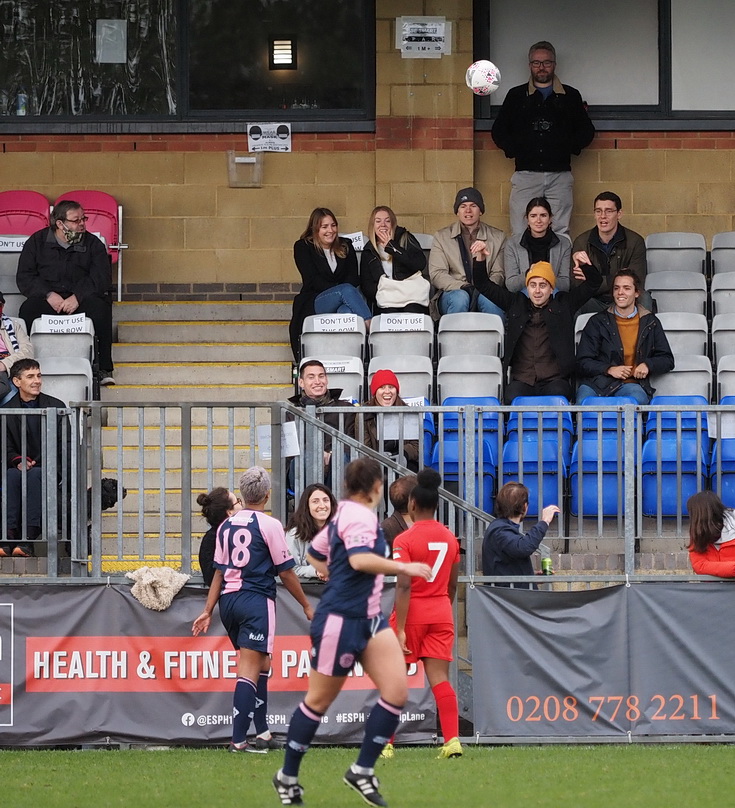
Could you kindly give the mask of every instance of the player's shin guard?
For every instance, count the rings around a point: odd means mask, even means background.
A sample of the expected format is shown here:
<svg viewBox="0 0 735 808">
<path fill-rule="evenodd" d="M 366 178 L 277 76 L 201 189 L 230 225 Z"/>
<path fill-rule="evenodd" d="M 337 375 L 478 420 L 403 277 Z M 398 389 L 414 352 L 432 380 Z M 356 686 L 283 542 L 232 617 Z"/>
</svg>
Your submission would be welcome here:
<svg viewBox="0 0 735 808">
<path fill-rule="evenodd" d="M 260 735 L 268 732 L 269 728 L 266 719 L 268 703 L 268 673 L 262 671 L 258 678 L 255 708 L 253 720 L 256 735 Z"/>
<path fill-rule="evenodd" d="M 232 740 L 233 744 L 239 745 L 245 742 L 255 708 L 256 698 L 256 684 L 247 678 L 239 677 L 235 686 L 233 702 L 233 725 Z"/>
<path fill-rule="evenodd" d="M 380 698 L 373 708 L 366 722 L 364 738 L 356 765 L 362 769 L 372 770 L 382 750 L 394 734 L 398 725 L 401 707 L 392 705 Z"/>
<path fill-rule="evenodd" d="M 282 770 L 283 774 L 289 777 L 297 777 L 302 758 L 308 749 L 324 715 L 311 710 L 303 701 L 297 708 L 291 718 L 286 742 L 284 763 Z"/>
<path fill-rule="evenodd" d="M 445 742 L 459 736 L 458 721 L 458 706 L 456 693 L 449 681 L 444 681 L 433 687 L 432 691 L 436 702 L 442 734 Z"/>
</svg>

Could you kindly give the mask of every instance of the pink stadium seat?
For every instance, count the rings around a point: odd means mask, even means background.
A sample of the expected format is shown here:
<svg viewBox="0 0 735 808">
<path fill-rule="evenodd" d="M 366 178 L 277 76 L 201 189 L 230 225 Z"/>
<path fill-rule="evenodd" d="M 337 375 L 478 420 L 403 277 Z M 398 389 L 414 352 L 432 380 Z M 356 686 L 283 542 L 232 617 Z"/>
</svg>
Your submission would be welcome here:
<svg viewBox="0 0 735 808">
<path fill-rule="evenodd" d="M 100 236 L 105 244 L 113 266 L 117 266 L 118 302 L 121 298 L 122 264 L 122 250 L 127 248 L 126 244 L 121 244 L 122 232 L 122 207 L 111 195 L 101 191 L 93 190 L 72 190 L 64 193 L 55 200 L 54 206 L 63 200 L 73 200 L 80 204 L 89 218 L 87 224 L 87 231 Z"/>
<path fill-rule="evenodd" d="M 49 225 L 49 201 L 44 195 L 35 191 L 19 190 L 0 191 L 0 235 L 29 236 L 44 227 Z"/>
</svg>

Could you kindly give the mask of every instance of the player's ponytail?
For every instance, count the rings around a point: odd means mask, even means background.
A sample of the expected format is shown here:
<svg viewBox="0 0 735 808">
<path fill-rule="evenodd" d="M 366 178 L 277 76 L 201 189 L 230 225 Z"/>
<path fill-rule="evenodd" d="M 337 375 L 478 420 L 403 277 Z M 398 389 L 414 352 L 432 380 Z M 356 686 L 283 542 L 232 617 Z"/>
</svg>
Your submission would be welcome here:
<svg viewBox="0 0 735 808">
<path fill-rule="evenodd" d="M 410 495 L 410 499 L 413 500 L 418 509 L 424 511 L 435 511 L 438 505 L 439 498 L 439 494 L 438 490 L 441 484 L 441 475 L 435 470 L 430 468 L 426 468 L 417 473 L 417 484 L 413 489 Z"/>
</svg>

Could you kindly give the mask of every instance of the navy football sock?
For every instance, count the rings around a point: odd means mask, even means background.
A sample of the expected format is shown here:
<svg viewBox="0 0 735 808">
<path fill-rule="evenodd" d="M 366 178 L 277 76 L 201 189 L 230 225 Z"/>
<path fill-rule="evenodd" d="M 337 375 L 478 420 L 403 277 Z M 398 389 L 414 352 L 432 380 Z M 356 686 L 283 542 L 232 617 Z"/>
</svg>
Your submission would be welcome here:
<svg viewBox="0 0 735 808">
<path fill-rule="evenodd" d="M 254 717 L 253 719 L 256 735 L 261 735 L 269 731 L 266 717 L 268 704 L 268 679 L 269 677 L 267 672 L 261 672 L 258 678 Z"/>
<path fill-rule="evenodd" d="M 297 777 L 302 758 L 308 749 L 319 726 L 323 714 L 318 713 L 310 709 L 302 702 L 297 708 L 292 716 L 288 731 L 285 752 L 284 764 L 282 769 L 283 775 Z"/>
<path fill-rule="evenodd" d="M 364 738 L 356 764 L 359 767 L 372 770 L 385 744 L 389 742 L 396 730 L 399 722 L 401 708 L 390 704 L 381 698 L 373 708 L 366 722 Z"/>
<path fill-rule="evenodd" d="M 255 708 L 256 698 L 256 684 L 245 677 L 239 677 L 236 683 L 233 700 L 233 723 L 232 742 L 239 745 L 245 742 Z"/>
</svg>

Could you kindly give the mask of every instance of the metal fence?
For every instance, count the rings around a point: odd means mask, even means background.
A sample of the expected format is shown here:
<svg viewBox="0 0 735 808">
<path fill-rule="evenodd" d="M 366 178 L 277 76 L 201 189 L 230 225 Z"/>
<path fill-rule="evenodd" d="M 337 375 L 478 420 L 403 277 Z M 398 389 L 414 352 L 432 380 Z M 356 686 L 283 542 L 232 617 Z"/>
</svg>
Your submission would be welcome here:
<svg viewBox="0 0 735 808">
<path fill-rule="evenodd" d="M 43 418 L 45 446 L 62 444 L 63 459 L 46 466 L 44 537 L 50 524 L 58 524 L 57 541 L 38 549 L 48 553 L 48 576 L 71 572 L 72 578 L 101 579 L 144 564 L 168 564 L 196 574 L 198 539 L 207 529 L 196 504 L 196 495 L 220 484 L 236 490 L 241 470 L 257 463 L 273 469 L 272 513 L 283 522 L 308 483 L 326 480 L 340 497 L 345 464 L 358 455 L 374 456 L 385 469 L 386 483 L 409 471 L 405 458 L 407 442 L 418 442 L 418 468 L 432 464 L 444 477 L 439 517 L 461 537 L 466 553 L 463 572 L 470 581 L 481 574 L 480 550 L 498 487 L 511 479 L 522 481 L 531 490 L 531 520 L 546 504 L 557 503 L 564 513 L 547 534 L 548 552 L 580 554 L 590 547 L 624 558 L 620 569 L 605 570 L 608 574 L 637 575 L 636 552 L 681 551 L 688 542 L 686 500 L 695 491 L 712 486 L 728 505 L 735 505 L 735 406 L 665 406 L 551 407 L 423 407 L 298 408 L 286 403 L 260 404 L 183 403 L 178 405 L 92 402 L 77 410 L 62 410 L 57 420 L 43 411 L 3 411 L 0 415 L 0 440 L 5 450 L 5 417 Z M 374 418 L 379 441 L 375 450 L 365 447 L 366 418 Z M 102 478 L 111 478 L 118 502 L 108 508 Z M 3 514 L 7 514 L 6 470 L 2 472 Z M 325 466 L 323 449 L 331 443 L 331 460 Z M 59 476 L 58 498 L 50 480 Z M 389 508 L 387 497 L 380 509 L 382 518 Z M 286 454 L 296 441 L 298 455 Z M 0 530 L 8 530 L 5 515 Z"/>
</svg>

